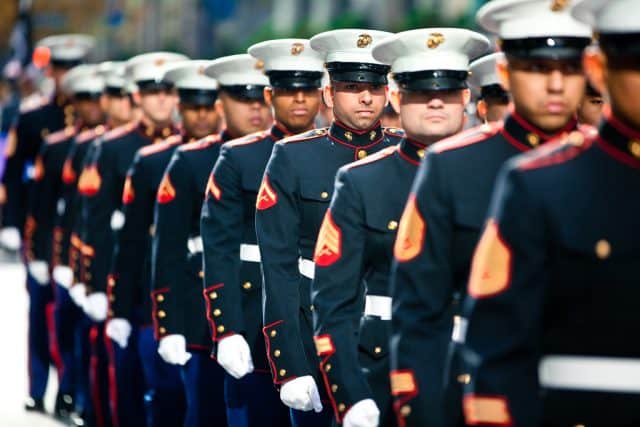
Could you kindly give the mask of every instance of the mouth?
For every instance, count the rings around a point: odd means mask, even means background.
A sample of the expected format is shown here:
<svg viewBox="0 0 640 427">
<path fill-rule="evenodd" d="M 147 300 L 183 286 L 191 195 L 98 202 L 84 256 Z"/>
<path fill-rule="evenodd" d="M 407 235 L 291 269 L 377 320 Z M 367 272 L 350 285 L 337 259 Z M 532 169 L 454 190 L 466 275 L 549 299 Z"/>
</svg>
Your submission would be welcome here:
<svg viewBox="0 0 640 427">
<path fill-rule="evenodd" d="M 566 111 L 566 104 L 562 102 L 547 102 L 545 105 L 545 110 L 549 113 L 555 114 L 562 113 Z"/>
<path fill-rule="evenodd" d="M 301 109 L 295 109 L 291 110 L 292 115 L 297 116 L 304 116 L 308 115 L 308 111 L 307 109 L 303 109 L 299 108 Z"/>
<path fill-rule="evenodd" d="M 447 117 L 443 115 L 427 115 L 425 118 L 426 121 L 433 122 L 439 122 L 446 121 L 447 119 Z"/>
</svg>

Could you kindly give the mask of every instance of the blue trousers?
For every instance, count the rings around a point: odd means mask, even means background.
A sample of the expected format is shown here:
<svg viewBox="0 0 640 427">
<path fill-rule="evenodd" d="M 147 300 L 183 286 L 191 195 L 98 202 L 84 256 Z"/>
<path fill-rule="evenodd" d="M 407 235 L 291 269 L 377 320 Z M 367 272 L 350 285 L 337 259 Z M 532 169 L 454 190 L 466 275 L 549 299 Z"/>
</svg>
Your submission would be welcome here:
<svg viewBox="0 0 640 427">
<path fill-rule="evenodd" d="M 32 398 L 37 399 L 43 399 L 47 386 L 49 374 L 49 367 L 54 361 L 50 347 L 50 336 L 53 326 L 52 322 L 53 296 L 52 289 L 49 284 L 42 286 L 27 272 L 27 289 L 30 301 L 29 308 L 28 347 L 29 393 Z"/>
<path fill-rule="evenodd" d="M 227 374 L 225 378 L 225 397 L 229 422 L 229 427 L 285 427 L 290 425 L 289 416 L 289 409 L 280 401 L 279 394 L 272 382 L 271 373 L 253 372 L 240 379 L 236 379 Z"/>
<path fill-rule="evenodd" d="M 165 363 L 157 352 L 158 345 L 155 340 L 152 326 L 141 326 L 138 335 L 138 350 L 142 364 L 145 381 L 145 389 L 144 400 L 148 427 L 174 427 L 183 425 L 185 414 L 186 402 L 183 384 L 180 375 L 180 367 Z"/>
<path fill-rule="evenodd" d="M 93 406 L 91 398 L 91 392 L 89 372 L 90 363 L 91 347 L 89 337 L 92 322 L 87 316 L 82 313 L 79 320 L 74 329 L 74 363 L 73 367 L 76 383 L 74 397 L 75 410 L 79 413 L 85 415 L 93 414 Z"/>
<path fill-rule="evenodd" d="M 82 310 L 76 306 L 72 299 L 70 298 L 68 290 L 56 283 L 54 288 L 55 290 L 55 327 L 57 343 L 62 364 L 62 369 L 59 373 L 59 393 L 75 395 L 77 380 L 76 371 L 74 370 L 75 362 L 74 358 L 75 334 L 76 326 L 81 319 L 83 314 Z"/>
<path fill-rule="evenodd" d="M 126 348 L 122 348 L 108 337 L 106 344 L 109 360 L 109 374 L 110 406 L 114 427 L 140 426 L 144 427 L 146 423 L 144 404 L 144 379 L 142 365 L 138 351 L 138 328 L 133 324 L 133 329 Z"/>
<path fill-rule="evenodd" d="M 224 400 L 224 384 L 225 372 L 216 362 L 210 358 L 208 352 L 199 350 L 190 350 L 192 357 L 181 369 L 187 402 L 187 408 L 184 427 L 227 426 L 226 406 Z"/>
<path fill-rule="evenodd" d="M 97 427 L 109 427 L 113 425 L 109 403 L 108 357 L 105 343 L 104 322 L 100 323 L 92 323 L 89 332 L 89 340 L 91 348 L 91 353 L 89 365 L 91 395 L 94 425 Z"/>
</svg>

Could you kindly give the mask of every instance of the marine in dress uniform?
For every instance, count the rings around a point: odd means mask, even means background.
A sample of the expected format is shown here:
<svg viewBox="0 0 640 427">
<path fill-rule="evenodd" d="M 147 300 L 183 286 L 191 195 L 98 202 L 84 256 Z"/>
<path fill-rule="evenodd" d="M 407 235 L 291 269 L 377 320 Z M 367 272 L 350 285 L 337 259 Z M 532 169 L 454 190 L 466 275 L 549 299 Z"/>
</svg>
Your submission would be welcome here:
<svg viewBox="0 0 640 427">
<path fill-rule="evenodd" d="M 502 169 L 493 196 L 487 222 L 473 259 L 465 311 L 469 320 L 463 357 L 470 367 L 471 382 L 465 386 L 464 411 L 467 424 L 494 426 L 631 426 L 640 423 L 637 374 L 640 349 L 634 337 L 639 327 L 634 295 L 637 289 L 637 267 L 640 262 L 640 245 L 634 232 L 640 215 L 640 200 L 634 192 L 640 182 L 640 115 L 638 108 L 638 83 L 640 75 L 640 25 L 636 18 L 640 12 L 640 4 L 631 0 L 587 1 L 577 2 L 572 12 L 577 19 L 594 26 L 600 49 L 586 51 L 584 63 L 592 82 L 611 102 L 598 131 L 573 133 L 558 141 L 509 161 Z"/>
<path fill-rule="evenodd" d="M 26 207 L 30 183 L 33 176 L 35 158 L 46 136 L 67 126 L 73 126 L 75 122 L 73 107 L 61 87 L 61 79 L 68 70 L 81 63 L 94 45 L 94 39 L 90 36 L 78 34 L 66 34 L 43 38 L 36 46 L 49 50 L 50 64 L 47 69 L 47 74 L 54 79 L 55 90 L 52 96 L 35 105 L 22 108 L 15 124 L 9 133 L 6 151 L 7 162 L 1 184 L 5 187 L 7 201 L 3 207 L 2 220 L 2 239 L 7 247 L 19 247 L 20 236 L 23 231 L 26 215 Z M 40 398 L 39 394 L 42 387 L 38 386 L 34 393 Z"/>
<path fill-rule="evenodd" d="M 155 52 L 136 56 L 127 61 L 126 70 L 128 76 L 138 86 L 138 92 L 133 94 L 143 111 L 143 116 L 140 121 L 107 133 L 101 143 L 95 147 L 91 158 L 86 159 L 86 178 L 93 186 L 84 202 L 82 213 L 84 251 L 82 260 L 88 295 L 83 303 L 83 310 L 94 322 L 90 335 L 92 342 L 92 367 L 97 366 L 97 372 L 94 376 L 100 383 L 92 386 L 92 390 L 101 390 L 92 394 L 96 411 L 107 420 L 111 410 L 104 405 L 108 398 L 107 357 L 103 334 L 103 321 L 107 318 L 108 305 L 106 293 L 108 280 L 116 234 L 123 224 L 122 197 L 126 174 L 136 152 L 142 147 L 165 139 L 178 131 L 171 121 L 171 113 L 175 104 L 172 92 L 172 85 L 160 79 L 169 63 L 185 60 L 186 56 L 164 52 Z M 142 355 L 155 355 L 155 346 L 151 334 L 141 330 L 139 346 L 131 343 L 133 349 L 138 348 Z M 153 425 L 155 410 L 152 390 L 147 389 L 147 415 L 149 424 Z M 150 379 L 145 377 L 145 385 L 149 387 Z M 174 372 L 175 381 L 179 382 L 178 373 Z M 140 321 L 144 319 L 141 312 Z"/>
<path fill-rule="evenodd" d="M 331 199 L 335 175 L 339 167 L 400 142 L 398 131 L 382 128 L 379 120 L 387 100 L 386 88 L 389 66 L 376 61 L 371 55 L 372 48 L 391 34 L 370 30 L 348 29 L 325 32 L 314 36 L 310 42 L 312 48 L 325 55 L 326 66 L 331 78 L 331 86 L 324 88 L 325 99 L 334 112 L 335 119 L 330 128 L 317 129 L 288 138 L 276 143 L 266 168 L 256 203 L 256 231 L 262 261 L 263 283 L 263 329 L 273 381 L 280 389 L 280 399 L 292 409 L 292 421 L 294 425 L 330 425 L 332 416 L 328 400 L 322 406 L 320 394 L 325 396 L 313 339 L 310 287 L 314 272 L 313 251 L 322 219 Z"/>
<path fill-rule="evenodd" d="M 430 148 L 418 172 L 402 217 L 394 250 L 395 261 L 392 270 L 392 390 L 401 426 L 457 425 L 462 422 L 461 385 L 469 381 L 469 374 L 460 368 L 457 347 L 464 330 L 465 321 L 459 315 L 461 298 L 465 291 L 473 250 L 480 236 L 497 173 L 507 159 L 575 129 L 575 109 L 582 96 L 584 81 L 579 60 L 581 51 L 590 41 L 590 29 L 572 19 L 567 12 L 550 1 L 508 0 L 509 5 L 516 4 L 522 8 L 500 27 L 501 45 L 507 60 L 499 64 L 505 88 L 511 91 L 514 107 L 504 122 L 483 125 L 437 143 Z M 486 24 L 487 8 L 479 11 L 479 20 L 486 29 L 498 31 L 496 26 Z M 494 0 L 485 7 L 496 8 L 506 5 L 504 0 Z"/>
<path fill-rule="evenodd" d="M 341 168 L 338 173 L 333 197 L 319 234 L 314 257 L 316 268 L 312 288 L 312 301 L 314 308 L 315 342 L 319 356 L 324 385 L 330 397 L 336 420 L 346 426 L 396 426 L 390 394 L 388 346 L 392 303 L 388 287 L 393 248 L 399 220 L 418 166 L 425 153 L 426 146 L 442 138 L 461 131 L 464 124 L 464 110 L 471 96 L 466 84 L 470 59 L 486 52 L 490 42 L 482 35 L 463 29 L 431 29 L 427 28 L 399 33 L 377 45 L 373 51 L 374 58 L 390 65 L 400 93 L 395 95 L 406 134 L 398 145 Z M 438 46 L 430 46 L 429 40 L 438 40 Z M 441 119 L 442 114 L 447 117 L 445 125 Z"/>
<path fill-rule="evenodd" d="M 483 123 L 503 120 L 508 112 L 510 97 L 508 92 L 501 86 L 499 78 L 497 74 L 497 61 L 502 61 L 505 53 L 497 52 L 482 57 L 474 61 L 470 65 L 470 69 L 469 84 L 476 97 L 476 115 Z"/>
<path fill-rule="evenodd" d="M 69 126 L 62 130 L 48 136 L 36 160 L 38 171 L 30 196 L 30 214 L 27 219 L 29 233 L 25 237 L 25 252 L 29 260 L 29 267 L 36 268 L 37 263 L 48 269 L 53 267 L 53 289 L 55 304 L 53 313 L 55 321 L 55 338 L 60 359 L 59 373 L 59 390 L 55 408 L 56 415 L 66 419 L 73 409 L 73 396 L 75 392 L 76 377 L 73 367 L 73 324 L 80 314 L 68 295 L 67 289 L 71 282 L 70 274 L 62 278 L 54 266 L 60 264 L 60 253 L 62 242 L 61 230 L 57 227 L 54 213 L 62 213 L 65 209 L 65 201 L 62 196 L 63 188 L 62 172 L 66 156 L 73 141 L 81 133 L 85 132 L 103 122 L 104 116 L 99 101 L 104 84 L 104 79 L 98 75 L 97 65 L 79 65 L 68 72 L 63 79 L 63 88 L 70 98 L 77 114 L 76 126 Z"/>
<path fill-rule="evenodd" d="M 126 347 L 132 323 L 144 324 L 142 333 L 153 339 L 152 314 L 151 293 L 151 244 L 154 207 L 158 190 L 170 192 L 170 184 L 162 181 L 165 170 L 175 150 L 183 143 L 192 142 L 214 131 L 218 124 L 218 116 L 214 109 L 215 96 L 217 92 L 217 83 L 203 75 L 207 61 L 182 61 L 171 66 L 162 79 L 176 87 L 179 95 L 183 127 L 181 134 L 172 136 L 160 143 L 141 148 L 136 155 L 127 175 L 122 196 L 124 224 L 118 235 L 110 284 L 108 289 L 110 312 L 106 332 L 122 348 Z M 179 368 L 164 361 L 158 353 L 157 344 L 154 339 L 152 352 L 141 354 L 147 380 L 148 394 L 153 392 L 153 425 L 175 425 L 183 423 L 185 403 L 184 390 L 179 375 Z M 196 120 L 192 118 L 195 112 Z"/>
<path fill-rule="evenodd" d="M 255 201 L 266 164 L 271 154 L 274 143 L 295 133 L 312 129 L 321 101 L 320 89 L 324 60 L 320 54 L 310 48 L 308 39 L 282 39 L 262 42 L 250 47 L 249 53 L 264 63 L 264 72 L 269 78 L 270 87 L 266 92 L 267 100 L 272 106 L 276 121 L 270 130 L 254 133 L 224 145 L 211 173 L 202 212 L 201 227 L 204 249 L 205 297 L 207 301 L 207 316 L 210 320 L 213 342 L 212 356 L 226 369 L 228 375 L 225 380 L 233 395 L 240 396 L 247 409 L 249 426 L 285 426 L 289 424 L 289 410 L 281 401 L 272 383 L 262 330 L 262 307 L 260 259 L 255 233 Z"/>
<path fill-rule="evenodd" d="M 56 91 L 50 99 L 46 99 L 36 107 L 25 109 L 19 114 L 16 125 L 10 131 L 6 150 L 7 161 L 2 183 L 5 188 L 7 200 L 3 208 L 1 238 L 6 247 L 19 247 L 20 235 L 24 233 L 27 204 L 34 177 L 42 172 L 41 163 L 37 169 L 34 164 L 35 158 L 41 147 L 44 137 L 65 127 L 72 128 L 75 124 L 74 109 L 62 88 L 62 78 L 68 70 L 82 61 L 93 44 L 93 39 L 87 36 L 75 35 L 66 35 L 45 38 L 38 44 L 50 50 L 51 64 L 49 70 L 56 84 Z M 40 264 L 39 280 L 31 274 L 32 270 L 27 269 L 27 288 L 30 298 L 29 318 L 30 323 L 28 344 L 29 362 L 29 397 L 24 405 L 27 410 L 44 411 L 43 398 L 48 379 L 49 365 L 56 354 L 50 354 L 48 333 L 53 330 L 53 294 L 49 282 L 49 273 L 46 265 Z M 29 232 L 33 233 L 35 229 L 31 220 Z M 25 261 L 34 260 L 26 256 L 33 254 L 24 253 Z"/>
<path fill-rule="evenodd" d="M 123 125 L 132 119 L 131 95 L 130 86 L 124 76 L 124 63 L 107 62 L 99 64 L 99 72 L 105 79 L 105 85 L 101 102 L 108 121 L 104 124 L 77 135 L 69 150 L 62 170 L 63 190 L 65 209 L 63 213 L 56 215 L 56 224 L 62 236 L 60 244 L 53 246 L 61 263 L 53 267 L 53 279 L 63 287 L 71 275 L 71 286 L 68 290 L 69 296 L 76 306 L 76 310 L 69 310 L 68 314 L 71 319 L 77 311 L 81 313 L 74 326 L 63 326 L 72 330 L 74 335 L 74 370 L 76 377 L 76 383 L 74 401 L 75 409 L 70 418 L 73 425 L 87 425 L 95 417 L 91 399 L 89 372 L 90 354 L 89 333 L 93 322 L 82 311 L 83 302 L 86 298 L 86 288 L 84 282 L 81 256 L 85 249 L 80 238 L 82 226 L 80 220 L 83 200 L 93 194 L 95 183 L 83 170 L 84 158 L 92 156 L 91 152 L 108 131 Z M 115 375 L 109 375 L 110 387 L 109 395 L 112 408 L 114 402 L 120 401 L 117 412 L 120 425 L 141 425 L 142 412 L 139 404 L 133 396 L 142 395 L 142 385 L 138 375 L 128 374 L 126 387 L 115 388 Z M 107 348 L 110 358 L 110 366 L 119 363 L 112 360 L 118 356 L 122 359 L 136 354 L 120 354 L 107 341 Z M 133 372 L 141 372 L 138 359 L 130 357 Z"/>
<path fill-rule="evenodd" d="M 200 140 L 180 147 L 175 153 L 166 170 L 156 198 L 152 255 L 153 288 L 151 296 L 155 333 L 159 343 L 159 353 L 167 363 L 180 365 L 187 398 L 187 413 L 185 425 L 192 426 L 222 425 L 243 426 L 247 419 L 246 410 L 233 402 L 238 399 L 225 390 L 224 371 L 210 356 L 211 340 L 203 302 L 202 246 L 199 218 L 209 175 L 223 143 L 232 139 L 232 135 L 240 135 L 267 127 L 271 121 L 263 97 L 263 90 L 267 82 L 257 61 L 247 54 L 219 58 L 205 67 L 205 74 L 219 83 L 219 92 L 208 94 L 208 106 L 215 101 L 219 111 L 235 114 L 225 114 L 227 128 L 219 134 L 212 134 Z"/>
</svg>

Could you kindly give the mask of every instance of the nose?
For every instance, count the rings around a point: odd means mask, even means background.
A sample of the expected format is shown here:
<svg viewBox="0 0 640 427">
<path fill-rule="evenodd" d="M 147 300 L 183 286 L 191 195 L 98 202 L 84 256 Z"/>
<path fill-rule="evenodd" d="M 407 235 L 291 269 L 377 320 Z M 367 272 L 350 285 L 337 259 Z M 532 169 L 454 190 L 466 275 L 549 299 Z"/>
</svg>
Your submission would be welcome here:
<svg viewBox="0 0 640 427">
<path fill-rule="evenodd" d="M 556 69 L 552 70 L 548 77 L 548 91 L 558 93 L 563 91 L 564 85 L 564 74 L 560 70 Z"/>
<path fill-rule="evenodd" d="M 294 101 L 300 103 L 304 102 L 304 92 L 301 90 L 297 90 L 294 95 Z"/>
<path fill-rule="evenodd" d="M 435 109 L 439 109 L 444 107 L 444 103 L 443 99 L 439 96 L 438 95 L 434 95 L 429 98 L 427 105 L 428 108 Z"/>
<path fill-rule="evenodd" d="M 372 97 L 371 93 L 369 89 L 362 90 L 360 100 L 362 104 L 369 105 L 372 103 Z"/>
</svg>

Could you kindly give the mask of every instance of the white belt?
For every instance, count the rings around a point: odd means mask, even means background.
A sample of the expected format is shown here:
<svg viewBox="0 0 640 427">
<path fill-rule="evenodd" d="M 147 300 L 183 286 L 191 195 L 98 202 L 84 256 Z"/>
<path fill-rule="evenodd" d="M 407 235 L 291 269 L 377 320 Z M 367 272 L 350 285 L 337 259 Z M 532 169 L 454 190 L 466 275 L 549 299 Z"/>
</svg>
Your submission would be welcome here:
<svg viewBox="0 0 640 427">
<path fill-rule="evenodd" d="M 201 252 L 203 252 L 203 244 L 202 237 L 200 236 L 195 236 L 197 237 L 190 238 L 187 243 L 187 247 L 188 249 L 190 254 L 195 254 Z"/>
<path fill-rule="evenodd" d="M 379 317 L 383 320 L 391 320 L 392 308 L 392 298 L 387 296 L 366 295 L 365 299 L 365 303 L 364 316 L 375 316 Z"/>
<path fill-rule="evenodd" d="M 573 356 L 546 356 L 541 359 L 538 367 L 539 381 L 541 386 L 550 388 L 586 390 L 631 393 L 640 393 L 640 359 L 601 357 Z"/>
<path fill-rule="evenodd" d="M 452 338 L 451 336 L 452 341 L 458 344 L 464 344 L 465 340 L 468 323 L 467 319 L 457 315 L 454 317 L 454 321 L 452 333 Z"/>
<path fill-rule="evenodd" d="M 261 262 L 261 257 L 260 253 L 259 246 L 254 244 L 240 244 L 240 260 L 247 262 L 254 262 L 258 263 Z"/>
<path fill-rule="evenodd" d="M 314 279 L 315 273 L 315 263 L 312 261 L 308 259 L 303 258 L 299 258 L 299 263 L 298 265 L 300 274 L 312 280 Z"/>
</svg>

